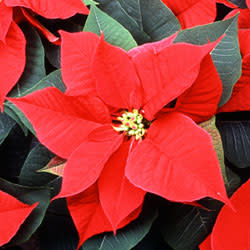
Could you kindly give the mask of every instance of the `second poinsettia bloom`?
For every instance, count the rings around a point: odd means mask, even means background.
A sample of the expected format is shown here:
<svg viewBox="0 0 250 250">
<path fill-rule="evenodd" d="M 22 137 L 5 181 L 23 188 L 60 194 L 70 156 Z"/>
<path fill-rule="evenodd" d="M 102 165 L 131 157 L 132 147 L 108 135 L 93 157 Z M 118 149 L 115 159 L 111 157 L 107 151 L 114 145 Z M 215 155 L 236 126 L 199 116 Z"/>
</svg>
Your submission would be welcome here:
<svg viewBox="0 0 250 250">
<path fill-rule="evenodd" d="M 217 44 L 212 43 L 199 46 L 183 43 L 173 44 L 174 36 L 156 43 L 152 43 L 137 47 L 127 52 L 120 48 L 109 44 L 95 34 L 85 32 L 72 34 L 61 31 L 62 41 L 62 73 L 67 89 L 65 94 L 52 87 L 41 90 L 21 98 L 8 98 L 21 109 L 33 125 L 39 140 L 57 155 L 67 160 L 63 175 L 62 189 L 57 197 L 67 197 L 68 206 L 80 236 L 80 243 L 94 234 L 109 230 L 115 230 L 128 222 L 132 212 L 138 214 L 146 192 L 151 192 L 172 201 L 185 202 L 193 201 L 209 196 L 227 203 L 227 197 L 217 157 L 209 135 L 195 123 L 206 120 L 215 114 L 222 90 L 222 85 L 209 53 Z"/>
<path fill-rule="evenodd" d="M 17 24 L 17 23 L 24 18 L 22 12 L 28 13 L 31 11 L 46 18 L 61 18 L 63 19 L 71 17 L 77 13 L 88 14 L 89 10 L 84 4 L 82 0 L 63 0 L 59 1 L 55 0 L 0 0 L 0 66 L 1 70 L 0 79 L 0 108 L 3 109 L 3 103 L 5 98 L 8 93 L 15 85 L 22 74 L 25 66 L 25 49 L 26 41 L 23 33 Z M 32 24 L 36 23 L 44 33 L 47 33 L 47 39 L 52 35 L 51 40 L 57 38 L 43 27 L 39 25 L 32 15 L 29 16 L 33 20 Z M 27 8 L 25 11 L 23 7 Z"/>
</svg>

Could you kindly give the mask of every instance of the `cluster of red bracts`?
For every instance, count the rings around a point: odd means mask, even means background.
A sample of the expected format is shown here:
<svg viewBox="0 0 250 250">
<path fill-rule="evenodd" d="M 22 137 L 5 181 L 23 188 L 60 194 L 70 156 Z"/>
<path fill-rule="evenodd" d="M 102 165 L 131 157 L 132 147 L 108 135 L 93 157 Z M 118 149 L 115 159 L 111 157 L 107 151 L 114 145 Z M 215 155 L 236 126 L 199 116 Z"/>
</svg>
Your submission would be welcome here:
<svg viewBox="0 0 250 250">
<path fill-rule="evenodd" d="M 247 209 L 250 203 L 248 196 L 249 185 L 245 184 L 235 193 L 230 201 L 227 196 L 219 162 L 210 135 L 197 124 L 208 120 L 219 112 L 246 111 L 250 106 L 249 70 L 250 60 L 250 9 L 236 9 L 228 14 L 227 19 L 239 11 L 239 38 L 242 57 L 242 74 L 235 86 L 230 100 L 223 106 L 218 109 L 222 91 L 222 83 L 212 60 L 210 53 L 222 39 L 202 45 L 195 45 L 187 43 L 174 43 L 177 33 L 158 42 L 144 44 L 127 51 L 106 42 L 103 35 L 99 36 L 89 32 L 70 33 L 59 30 L 60 38 L 52 34 L 36 20 L 36 14 L 49 19 L 59 18 L 64 19 L 78 13 L 87 15 L 89 11 L 81 0 L 66 0 L 60 1 L 50 0 L 1 0 L 0 5 L 0 104 L 4 112 L 3 104 L 6 99 L 16 105 L 25 115 L 32 125 L 40 142 L 56 155 L 66 160 L 62 178 L 61 191 L 51 200 L 66 198 L 69 211 L 79 235 L 79 248 L 89 237 L 107 231 L 115 232 L 137 218 L 141 211 L 146 193 L 151 193 L 175 202 L 191 203 L 205 197 L 210 197 L 221 201 L 225 204 L 218 218 L 211 236 L 202 244 L 201 249 L 221 250 L 226 249 L 248 249 L 249 245 L 248 235 L 250 218 Z M 61 46 L 61 63 L 62 77 L 67 90 L 63 93 L 54 86 L 42 89 L 20 98 L 10 98 L 6 95 L 14 87 L 25 67 L 25 38 L 18 25 L 20 20 L 29 22 L 37 28 L 49 41 Z M 7 193 L 0 191 L 0 246 L 8 243 L 23 222 L 38 204 L 26 205 Z M 204 1 L 192 0 L 184 1 L 162 0 L 178 18 L 183 29 L 214 22 L 216 15 L 216 4 L 214 0 Z M 232 243 L 227 241 L 223 234 L 231 235 L 230 227 L 236 227 L 239 223 L 244 224 L 239 234 L 232 234 L 232 238 L 239 237 Z M 217 1 L 235 7 L 232 3 L 225 1 Z M 175 106 L 167 105 L 175 100 Z"/>
</svg>

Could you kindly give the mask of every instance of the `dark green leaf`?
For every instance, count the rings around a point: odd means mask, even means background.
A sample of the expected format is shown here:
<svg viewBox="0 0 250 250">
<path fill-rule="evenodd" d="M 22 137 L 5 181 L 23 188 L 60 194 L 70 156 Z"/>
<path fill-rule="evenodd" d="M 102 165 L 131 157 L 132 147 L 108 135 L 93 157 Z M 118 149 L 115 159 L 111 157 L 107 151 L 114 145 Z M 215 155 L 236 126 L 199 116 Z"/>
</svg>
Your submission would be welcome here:
<svg viewBox="0 0 250 250">
<path fill-rule="evenodd" d="M 15 125 L 10 132 L 8 136 L 2 144 L 0 148 L 0 157 L 1 161 L 0 168 L 0 177 L 1 177 L 13 182 L 16 182 L 22 166 L 29 152 L 29 148 L 32 138 L 31 134 L 30 134 L 26 137 L 20 127 L 16 124 Z"/>
<path fill-rule="evenodd" d="M 212 58 L 218 72 L 220 76 L 223 86 L 223 91 L 222 96 L 220 100 L 219 106 L 221 106 L 227 102 L 231 96 L 233 87 L 241 75 L 241 57 L 239 49 L 238 34 L 238 24 L 237 26 L 238 15 L 224 21 L 220 21 L 206 25 L 198 26 L 194 28 L 184 30 L 180 32 L 174 42 L 185 42 L 200 45 L 205 44 L 209 41 L 212 42 L 216 40 L 224 34 L 226 35 L 219 43 L 211 53 Z"/>
<path fill-rule="evenodd" d="M 102 10 L 115 19 L 131 32 L 138 44 L 142 44 L 146 42 L 157 41 L 169 36 L 177 31 L 181 28 L 178 20 L 169 8 L 159 0 L 132 0 L 128 1 L 124 0 L 97 0 L 100 4 L 99 6 Z"/>
<path fill-rule="evenodd" d="M 0 114 L 0 145 L 2 144 L 5 139 L 8 135 L 15 124 L 15 121 L 8 116 L 7 114 L 1 113 Z"/>
<path fill-rule="evenodd" d="M 90 9 L 90 14 L 89 14 L 84 27 L 84 31 L 87 31 L 95 33 L 99 35 L 101 35 L 102 30 L 104 33 L 105 40 L 111 44 L 118 46 L 126 50 L 128 50 L 132 48 L 137 46 L 137 45 L 131 34 L 119 23 L 111 17 L 99 9 L 94 5 L 92 5 Z"/>
<path fill-rule="evenodd" d="M 227 0 L 230 2 L 236 5 L 240 8 L 247 8 L 246 1 L 247 0 Z"/>
<path fill-rule="evenodd" d="M 38 82 L 32 87 L 24 92 L 24 95 L 26 95 L 35 91 L 38 90 L 48 87 L 55 87 L 62 91 L 63 93 L 65 90 L 65 86 L 62 80 L 61 71 L 60 69 L 59 69 L 52 72 L 48 75 L 46 76 Z"/>
<path fill-rule="evenodd" d="M 223 144 L 224 152 L 226 158 L 232 163 L 236 166 L 240 168 L 245 168 L 250 166 L 250 121 L 222 121 L 218 120 L 216 124 L 220 132 Z"/>
<path fill-rule="evenodd" d="M 39 202 L 38 206 L 36 207 L 21 226 L 18 232 L 10 242 L 9 244 L 18 244 L 24 242 L 30 238 L 31 236 L 37 229 L 40 225 L 44 217 L 49 204 L 50 198 L 50 193 L 48 189 L 40 188 L 32 188 L 19 185 L 8 182 L 0 178 L 0 189 L 6 192 L 15 197 L 21 201 L 27 204 L 33 204 Z"/>
<path fill-rule="evenodd" d="M 5 112 L 10 116 L 17 122 L 24 132 L 25 133 L 27 134 L 27 129 L 32 133 L 35 135 L 35 132 L 32 125 L 31 124 L 23 113 L 23 112 L 18 109 L 15 105 L 8 101 L 7 100 L 4 105 Z"/>
<path fill-rule="evenodd" d="M 159 219 L 161 225 L 160 227 L 162 234 L 167 242 L 173 249 L 178 250 L 194 250 L 198 249 L 198 245 L 202 242 L 211 231 L 217 216 L 220 210 L 223 205 L 221 202 L 207 198 L 199 202 L 205 207 L 209 209 L 204 209 L 190 206 L 182 204 L 173 203 L 168 207 L 167 211 L 162 210 Z M 239 176 L 234 173 L 228 168 L 226 168 L 226 172 L 228 181 L 227 190 L 228 194 L 232 194 L 241 184 Z"/>
<path fill-rule="evenodd" d="M 181 29 L 180 23 L 176 17 L 168 7 L 159 0 L 150 0 L 152 1 L 144 0 L 139 0 L 140 4 L 141 16 L 143 29 L 150 37 L 152 42 L 153 41 L 158 41 L 164 38 L 168 37 Z"/>
<path fill-rule="evenodd" d="M 32 186 L 40 186 L 45 185 L 56 177 L 52 175 L 45 173 L 39 173 L 36 171 L 42 168 L 51 160 L 54 155 L 54 154 L 50 152 L 47 148 L 40 144 L 39 144 L 31 150 L 25 161 L 20 174 L 19 177 L 19 182 L 21 185 Z"/>
<path fill-rule="evenodd" d="M 63 198 L 52 202 L 49 208 L 45 218 L 41 226 L 38 231 L 38 235 L 40 240 L 40 250 L 76 250 L 78 242 L 78 235 L 71 218 L 67 210 L 66 202 Z"/>
<path fill-rule="evenodd" d="M 55 87 L 59 89 L 63 92 L 65 91 L 65 86 L 62 80 L 61 74 L 61 70 L 55 70 L 35 84 L 30 88 L 22 92 L 22 95 L 26 95 L 35 91 L 41 89 L 48 87 Z M 35 132 L 31 124 L 23 113 L 23 112 L 18 109 L 15 105 L 8 101 L 6 102 L 5 103 L 5 109 L 6 113 L 10 116 L 21 126 L 23 130 L 27 127 L 35 136 Z"/>
<path fill-rule="evenodd" d="M 4 110 L 6 114 L 8 114 L 21 128 L 26 136 L 28 135 L 28 130 L 26 126 L 24 125 L 22 121 L 16 113 L 14 112 L 13 111 L 9 106 L 9 105 L 13 105 L 9 102 L 5 102 Z"/>
<path fill-rule="evenodd" d="M 85 242 L 82 247 L 82 250 L 127 250 L 131 249 L 139 243 L 146 235 L 149 231 L 154 221 L 157 217 L 157 209 L 147 206 L 137 220 L 134 221 L 124 228 L 117 231 L 117 235 L 116 233 L 115 237 L 113 233 L 107 233 L 93 237 Z"/>
<path fill-rule="evenodd" d="M 46 75 L 44 61 L 44 49 L 40 38 L 36 30 L 27 23 L 26 23 L 21 26 L 25 35 L 27 43 L 26 46 L 26 63 L 24 71 L 21 77 L 15 87 L 10 93 L 9 96 L 15 97 L 19 97 L 24 95 L 25 94 L 23 93 L 32 87 L 41 79 Z"/>
</svg>

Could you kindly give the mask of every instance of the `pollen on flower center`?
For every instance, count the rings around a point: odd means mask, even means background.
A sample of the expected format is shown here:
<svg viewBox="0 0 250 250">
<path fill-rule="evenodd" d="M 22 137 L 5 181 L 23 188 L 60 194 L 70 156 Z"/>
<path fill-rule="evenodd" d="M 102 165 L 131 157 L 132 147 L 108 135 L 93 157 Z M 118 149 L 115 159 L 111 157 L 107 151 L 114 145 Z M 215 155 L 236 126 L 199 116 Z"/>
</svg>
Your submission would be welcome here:
<svg viewBox="0 0 250 250">
<path fill-rule="evenodd" d="M 143 119 L 144 119 L 142 115 L 139 113 L 137 109 L 135 109 L 131 112 L 125 111 L 122 115 L 122 116 L 117 117 L 117 120 L 121 122 L 120 126 L 113 126 L 114 129 L 119 132 L 125 132 L 127 136 L 135 136 L 136 141 L 137 140 L 141 138 L 145 135 L 146 131 L 145 127 L 144 129 Z"/>
</svg>

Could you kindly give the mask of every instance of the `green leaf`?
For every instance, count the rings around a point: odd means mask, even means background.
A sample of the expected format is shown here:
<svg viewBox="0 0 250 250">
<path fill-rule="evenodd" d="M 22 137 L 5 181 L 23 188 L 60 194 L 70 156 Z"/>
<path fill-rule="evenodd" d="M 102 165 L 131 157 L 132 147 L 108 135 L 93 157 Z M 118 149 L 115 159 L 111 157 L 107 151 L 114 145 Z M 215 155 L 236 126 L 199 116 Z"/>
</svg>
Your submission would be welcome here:
<svg viewBox="0 0 250 250">
<path fill-rule="evenodd" d="M 81 0 L 83 1 L 85 5 L 93 5 L 91 4 L 97 5 L 98 3 L 93 0 Z"/>
<path fill-rule="evenodd" d="M 14 97 L 18 97 L 23 96 L 23 93 L 29 89 L 41 79 L 46 75 L 45 69 L 44 58 L 45 54 L 44 53 L 44 49 L 40 38 L 38 34 L 34 28 L 27 23 L 26 23 L 22 25 L 22 29 L 25 35 L 27 43 L 26 46 L 26 63 L 24 71 L 20 79 L 14 88 L 10 93 L 8 96 Z"/>
<path fill-rule="evenodd" d="M 221 170 L 223 177 L 225 183 L 227 183 L 226 173 L 224 159 L 224 154 L 222 142 L 220 134 L 215 124 L 215 116 L 213 116 L 210 120 L 200 123 L 199 126 L 205 130 L 211 137 L 214 149 L 215 149 L 217 156 L 218 159 L 220 164 Z"/>
<path fill-rule="evenodd" d="M 61 71 L 60 69 L 59 69 L 52 72 L 48 75 L 43 78 L 30 88 L 23 92 L 23 95 L 26 95 L 35 91 L 38 90 L 48 87 L 55 87 L 62 91 L 63 93 L 65 90 L 65 86 L 62 80 Z"/>
<path fill-rule="evenodd" d="M 225 155 L 229 162 L 233 163 L 236 167 L 241 168 L 245 168 L 250 167 L 250 121 L 228 121 L 218 120 L 216 124 L 220 132 L 223 144 Z"/>
<path fill-rule="evenodd" d="M 13 127 L 14 127 L 15 123 L 16 122 L 7 115 L 8 114 L 0 113 L 0 145 L 1 145 L 10 132 Z"/>
<path fill-rule="evenodd" d="M 120 24 L 112 18 L 105 13 L 99 9 L 94 5 L 91 5 L 90 12 L 87 19 L 83 30 L 95 33 L 100 36 L 102 31 L 104 32 L 104 36 L 106 41 L 113 45 L 119 46 L 125 50 L 128 50 L 132 48 L 137 46 L 137 45 L 131 34 Z"/>
<path fill-rule="evenodd" d="M 221 106 L 227 102 L 231 96 L 233 87 L 241 75 L 241 57 L 239 48 L 238 33 L 238 26 L 237 22 L 238 18 L 238 14 L 233 17 L 224 21 L 220 21 L 206 25 L 200 26 L 193 28 L 184 30 L 180 32 L 174 42 L 185 42 L 199 45 L 208 43 L 208 41 L 212 42 L 216 40 L 224 34 L 226 35 L 213 50 L 211 54 L 213 61 L 221 79 L 223 86 L 223 92 L 218 106 Z"/>
<path fill-rule="evenodd" d="M 62 70 L 55 70 L 28 89 L 22 92 L 22 95 L 26 95 L 35 91 L 41 89 L 48 87 L 55 87 L 59 89 L 63 92 L 65 91 L 65 86 L 62 80 L 61 71 Z M 24 132 L 27 127 L 29 131 L 31 131 L 35 136 L 35 132 L 32 125 L 31 124 L 23 113 L 23 112 L 18 109 L 15 105 L 8 101 L 6 101 L 5 104 L 4 108 L 6 113 L 10 116 L 20 125 Z"/>
<path fill-rule="evenodd" d="M 40 242 L 40 246 L 39 250 L 76 250 L 78 242 L 78 235 L 75 227 L 71 217 L 67 209 L 66 199 L 59 199 L 54 201 L 53 201 L 49 207 L 48 211 L 42 224 L 38 231 L 38 235 Z"/>
<path fill-rule="evenodd" d="M 15 197 L 21 201 L 27 204 L 33 204 L 39 202 L 38 206 L 35 208 L 25 221 L 20 227 L 16 235 L 12 239 L 9 244 L 10 245 L 15 244 L 19 244 L 28 240 L 31 236 L 37 229 L 40 225 L 44 217 L 49 204 L 50 198 L 50 193 L 48 189 L 40 188 L 32 188 L 19 185 L 8 182 L 0 178 L 0 189 L 5 192 L 6 192 Z"/>
<path fill-rule="evenodd" d="M 236 5 L 240 8 L 247 8 L 246 1 L 247 0 L 227 0 L 230 2 Z"/>
<path fill-rule="evenodd" d="M 120 23 L 127 29 L 128 29 L 135 39 L 139 45 L 148 42 L 157 41 L 169 36 L 177 31 L 181 28 L 178 20 L 169 8 L 159 0 L 132 0 L 128 1 L 124 0 L 98 0 L 100 9 L 101 9 Z"/>
<path fill-rule="evenodd" d="M 15 105 L 8 101 L 6 101 L 4 105 L 5 112 L 17 122 L 27 136 L 27 129 L 32 133 L 35 135 L 35 132 L 32 125 L 31 124 L 23 113 L 23 112 L 18 109 Z"/>
<path fill-rule="evenodd" d="M 16 124 L 15 125 L 10 132 L 8 136 L 3 143 L 0 148 L 0 156 L 1 162 L 0 173 L 0 177 L 1 177 L 9 181 L 17 182 L 16 181 L 24 162 L 28 154 L 30 149 L 29 149 L 32 138 L 31 134 L 27 135 L 26 137 L 20 127 Z"/>
<path fill-rule="evenodd" d="M 146 235 L 149 231 L 158 214 L 156 209 L 149 206 L 147 206 L 143 211 L 137 220 L 134 221 L 124 228 L 117 231 L 117 235 L 116 233 L 115 237 L 113 233 L 106 233 L 101 235 L 95 236 L 86 241 L 82 246 L 82 250 L 127 250 L 131 249 L 139 243 Z"/>
<path fill-rule="evenodd" d="M 197 250 L 199 245 L 211 231 L 217 216 L 220 210 L 223 205 L 221 202 L 208 198 L 200 201 L 200 202 L 206 209 L 191 206 L 177 203 L 173 203 L 167 207 L 167 213 L 166 209 L 162 209 L 158 222 L 160 223 L 159 227 L 163 236 L 165 240 L 173 249 L 178 250 Z M 228 168 L 226 168 L 226 172 L 228 181 L 227 188 L 227 192 L 231 194 L 241 185 L 239 176 L 234 173 Z"/>
<path fill-rule="evenodd" d="M 47 165 L 54 155 L 54 154 L 50 152 L 47 148 L 40 144 L 39 144 L 31 150 L 24 163 L 21 172 L 19 176 L 19 182 L 21 185 L 32 186 L 40 186 L 45 185 L 49 182 L 55 178 L 55 177 L 50 174 L 46 173 L 39 173 L 36 171 Z"/>
</svg>

